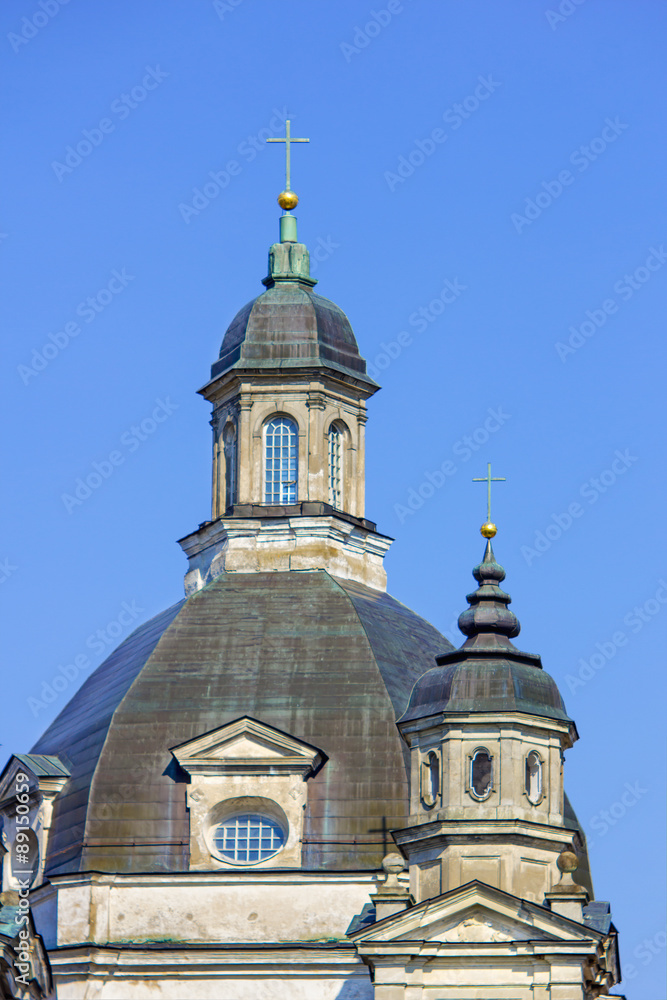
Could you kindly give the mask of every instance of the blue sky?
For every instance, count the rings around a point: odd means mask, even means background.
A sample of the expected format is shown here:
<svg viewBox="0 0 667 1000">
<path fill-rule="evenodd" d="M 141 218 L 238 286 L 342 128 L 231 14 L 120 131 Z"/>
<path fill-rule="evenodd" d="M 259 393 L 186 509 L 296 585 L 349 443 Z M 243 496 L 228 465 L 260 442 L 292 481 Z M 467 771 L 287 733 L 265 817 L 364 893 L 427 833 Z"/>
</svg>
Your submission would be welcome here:
<svg viewBox="0 0 667 1000">
<path fill-rule="evenodd" d="M 232 315 L 262 289 L 268 247 L 277 237 L 283 149 L 263 141 L 289 115 L 294 133 L 311 139 L 293 150 L 293 187 L 299 192 L 299 234 L 317 256 L 318 291 L 347 311 L 364 354 L 384 389 L 369 404 L 367 515 L 396 540 L 387 560 L 390 592 L 452 636 L 483 549 L 478 529 L 485 513 L 485 489 L 470 481 L 487 470 L 508 478 L 494 489 L 497 549 L 523 630 L 518 645 L 538 653 L 557 681 L 582 738 L 566 759 L 566 788 L 589 835 L 596 895 L 613 902 L 629 996 L 651 1000 L 664 995 L 664 650 L 667 592 L 664 556 L 664 313 L 667 266 L 664 117 L 666 8 L 654 2 L 401 2 L 271 3 L 266 0 L 164 0 L 160 3 L 96 3 L 14 0 L 1 11 L 8 97 L 4 109 L 6 202 L 0 226 L 6 278 L 4 399 L 11 433 L 5 435 L 5 537 L 2 570 L 6 694 L 3 742 L 6 752 L 26 751 L 80 683 L 131 628 L 181 597 L 185 559 L 175 542 L 210 515 L 210 443 L 207 404 L 198 396 Z M 99 467 L 108 473 L 80 504 L 62 499 Z M 70 667 L 67 688 L 56 692 L 52 682 Z"/>
</svg>

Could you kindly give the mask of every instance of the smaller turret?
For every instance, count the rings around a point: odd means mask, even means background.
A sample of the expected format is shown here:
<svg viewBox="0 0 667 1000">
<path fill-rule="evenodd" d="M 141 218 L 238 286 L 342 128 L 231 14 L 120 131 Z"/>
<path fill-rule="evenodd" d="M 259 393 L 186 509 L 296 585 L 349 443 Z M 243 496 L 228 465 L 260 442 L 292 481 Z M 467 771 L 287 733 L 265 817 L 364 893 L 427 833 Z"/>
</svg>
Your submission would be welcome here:
<svg viewBox="0 0 667 1000">
<path fill-rule="evenodd" d="M 469 607 L 459 617 L 459 627 L 466 638 L 460 649 L 436 657 L 437 666 L 424 674 L 416 684 L 398 726 L 412 754 L 410 827 L 394 833 L 396 842 L 410 861 L 411 891 L 418 902 L 477 879 L 525 899 L 541 903 L 558 880 L 557 858 L 576 841 L 581 852 L 585 844 L 566 810 L 563 782 L 563 756 L 577 738 L 575 723 L 569 718 L 555 682 L 542 668 L 540 656 L 520 651 L 511 640 L 521 633 L 518 619 L 508 608 L 512 598 L 500 587 L 506 573 L 496 560 L 486 524 L 481 532 L 488 538 L 482 562 L 472 571 L 479 588 L 467 596 Z"/>
<path fill-rule="evenodd" d="M 184 588 L 189 596 L 222 573 L 326 569 L 338 578 L 355 580 L 382 592 L 387 588 L 383 560 L 392 539 L 377 533 L 375 523 L 365 518 L 365 448 L 366 402 L 379 388 L 367 372 L 348 318 L 335 303 L 315 293 L 307 246 L 297 239 L 297 220 L 289 211 L 299 202 L 290 185 L 289 157 L 290 143 L 308 141 L 291 137 L 288 120 L 286 139 L 274 140 L 286 142 L 287 159 L 286 186 L 277 199 L 284 213 L 280 218 L 280 241 L 270 246 L 267 276 L 261 280 L 266 290 L 238 311 L 225 334 L 209 380 L 200 392 L 212 405 L 213 450 L 211 519 L 180 541 L 189 561 Z"/>
</svg>

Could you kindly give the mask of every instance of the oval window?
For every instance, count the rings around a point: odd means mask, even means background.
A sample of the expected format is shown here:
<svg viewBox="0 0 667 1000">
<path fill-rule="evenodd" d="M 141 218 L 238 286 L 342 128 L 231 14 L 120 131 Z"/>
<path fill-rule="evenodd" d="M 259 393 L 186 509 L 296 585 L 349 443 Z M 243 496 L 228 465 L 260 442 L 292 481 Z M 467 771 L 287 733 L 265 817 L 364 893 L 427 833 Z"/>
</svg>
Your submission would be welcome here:
<svg viewBox="0 0 667 1000">
<path fill-rule="evenodd" d="M 486 749 L 480 749 L 476 751 L 471 759 L 470 770 L 470 788 L 472 793 L 476 798 L 481 799 L 487 798 L 492 789 L 493 778 L 492 769 L 492 758 Z"/>
<path fill-rule="evenodd" d="M 531 803 L 536 804 L 540 800 L 542 792 L 542 762 L 537 752 L 533 751 L 527 755 L 525 765 L 525 788 L 528 799 Z"/>
<path fill-rule="evenodd" d="M 215 830 L 213 839 L 215 846 L 221 857 L 234 864 L 254 864 L 267 859 L 278 853 L 285 844 L 285 833 L 280 824 L 273 819 L 264 815 L 247 813 L 230 817 L 219 824 Z"/>
</svg>

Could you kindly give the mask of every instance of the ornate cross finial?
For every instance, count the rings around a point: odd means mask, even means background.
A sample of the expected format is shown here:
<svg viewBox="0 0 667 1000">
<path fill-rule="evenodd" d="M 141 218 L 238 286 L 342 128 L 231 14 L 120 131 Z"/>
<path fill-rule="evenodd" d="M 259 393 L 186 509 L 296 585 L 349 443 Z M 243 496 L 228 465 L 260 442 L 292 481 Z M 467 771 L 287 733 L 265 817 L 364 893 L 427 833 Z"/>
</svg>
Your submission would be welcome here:
<svg viewBox="0 0 667 1000">
<path fill-rule="evenodd" d="M 298 200 L 296 195 L 291 190 L 291 178 L 290 174 L 291 154 L 290 148 L 292 142 L 309 142 L 309 138 L 297 138 L 291 137 L 291 123 L 289 119 L 285 122 L 286 128 L 286 136 L 278 138 L 270 138 L 265 141 L 270 142 L 284 142 L 286 153 L 286 180 L 285 189 L 281 194 L 278 199 L 280 205 L 287 210 L 296 206 Z M 289 204 L 283 204 L 283 201 L 289 202 Z M 288 198 L 284 196 L 292 195 Z"/>
<path fill-rule="evenodd" d="M 491 464 L 487 462 L 487 473 L 486 477 L 480 478 L 473 478 L 472 482 L 486 482 L 488 491 L 487 494 L 487 520 L 480 530 L 483 536 L 487 538 L 493 538 L 497 532 L 497 528 L 491 521 L 491 483 L 498 481 L 506 481 L 505 477 L 491 477 Z"/>
</svg>

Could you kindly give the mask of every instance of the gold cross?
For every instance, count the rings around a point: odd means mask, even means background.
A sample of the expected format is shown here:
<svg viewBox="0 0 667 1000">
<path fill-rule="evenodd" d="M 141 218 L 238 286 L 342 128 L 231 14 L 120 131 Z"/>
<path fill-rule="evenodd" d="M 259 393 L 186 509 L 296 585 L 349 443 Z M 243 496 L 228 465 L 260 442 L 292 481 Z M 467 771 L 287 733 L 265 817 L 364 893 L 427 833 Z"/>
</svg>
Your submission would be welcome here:
<svg viewBox="0 0 667 1000">
<path fill-rule="evenodd" d="M 486 482 L 488 487 L 487 500 L 487 522 L 491 522 L 491 483 L 497 481 L 506 481 L 505 477 L 491 477 L 491 464 L 487 463 L 487 476 L 482 478 L 473 478 L 472 482 Z"/>
<path fill-rule="evenodd" d="M 286 181 L 285 190 L 290 192 L 290 144 L 293 142 L 309 142 L 309 138 L 292 138 L 290 132 L 290 120 L 288 119 L 285 124 L 286 126 L 286 138 L 270 138 L 265 141 L 270 142 L 284 142 L 286 147 Z"/>
</svg>

